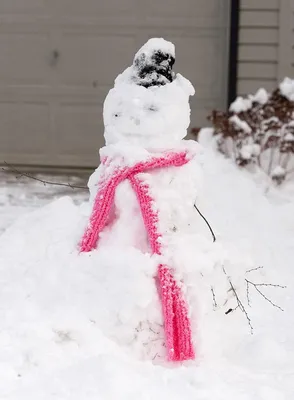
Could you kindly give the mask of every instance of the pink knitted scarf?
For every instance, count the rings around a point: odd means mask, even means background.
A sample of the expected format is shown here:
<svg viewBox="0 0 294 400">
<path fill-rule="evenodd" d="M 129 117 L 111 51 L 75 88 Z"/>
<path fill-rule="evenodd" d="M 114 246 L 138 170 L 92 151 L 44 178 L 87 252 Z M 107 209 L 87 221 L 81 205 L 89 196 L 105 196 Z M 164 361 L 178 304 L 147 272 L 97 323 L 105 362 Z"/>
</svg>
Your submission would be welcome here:
<svg viewBox="0 0 294 400">
<path fill-rule="evenodd" d="M 102 163 L 105 170 L 98 184 L 98 189 L 89 223 L 83 236 L 80 246 L 81 252 L 88 252 L 95 248 L 99 239 L 99 235 L 106 225 L 114 199 L 116 187 L 123 181 L 128 178 L 137 197 L 148 236 L 152 254 L 162 255 L 162 247 L 160 239 L 162 235 L 158 229 L 158 221 L 159 217 L 158 212 L 153 208 L 154 200 L 151 195 L 149 185 L 142 178 L 139 174 L 156 169 L 174 166 L 181 166 L 189 162 L 189 158 L 186 152 L 182 152 L 168 152 L 156 157 L 149 158 L 148 161 L 140 162 L 131 167 L 123 166 L 112 168 L 112 175 L 107 174 L 107 170 L 111 167 L 112 163 L 111 159 L 104 159 Z M 163 311 L 168 361 L 181 361 L 195 358 L 194 348 L 193 347 L 190 322 L 188 314 L 188 308 L 180 287 L 173 276 L 171 269 L 162 262 L 158 267 L 158 279 Z"/>
</svg>

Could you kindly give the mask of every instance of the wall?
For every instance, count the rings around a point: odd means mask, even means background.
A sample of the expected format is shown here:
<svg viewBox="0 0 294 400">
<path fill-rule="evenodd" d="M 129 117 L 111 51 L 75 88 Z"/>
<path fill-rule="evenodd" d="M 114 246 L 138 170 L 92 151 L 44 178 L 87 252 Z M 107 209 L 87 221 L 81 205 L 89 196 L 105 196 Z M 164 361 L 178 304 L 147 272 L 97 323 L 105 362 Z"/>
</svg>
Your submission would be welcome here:
<svg viewBox="0 0 294 400">
<path fill-rule="evenodd" d="M 294 0 L 241 0 L 239 40 L 238 61 L 238 80 L 237 89 L 238 95 L 243 95 L 256 92 L 258 88 L 263 87 L 270 91 L 286 76 L 293 76 L 293 19 Z"/>
</svg>

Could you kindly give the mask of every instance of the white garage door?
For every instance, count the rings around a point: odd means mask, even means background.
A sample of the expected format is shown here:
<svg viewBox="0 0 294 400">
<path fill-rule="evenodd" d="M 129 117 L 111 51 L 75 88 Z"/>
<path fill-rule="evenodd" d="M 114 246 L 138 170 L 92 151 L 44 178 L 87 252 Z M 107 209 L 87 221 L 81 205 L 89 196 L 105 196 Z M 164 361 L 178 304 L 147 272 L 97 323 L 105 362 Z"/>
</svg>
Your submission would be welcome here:
<svg viewBox="0 0 294 400">
<path fill-rule="evenodd" d="M 226 100 L 226 82 L 229 0 L 59 0 L 0 0 L 0 162 L 37 165 L 94 167 L 98 162 L 98 149 L 103 143 L 102 105 L 106 94 L 118 73 L 131 63 L 135 52 L 150 36 L 161 36 L 176 44 L 176 60 L 175 69 L 191 80 L 197 90 L 192 102 L 192 124 L 198 126 L 204 124 L 206 115 L 214 107 L 222 107 Z"/>
</svg>

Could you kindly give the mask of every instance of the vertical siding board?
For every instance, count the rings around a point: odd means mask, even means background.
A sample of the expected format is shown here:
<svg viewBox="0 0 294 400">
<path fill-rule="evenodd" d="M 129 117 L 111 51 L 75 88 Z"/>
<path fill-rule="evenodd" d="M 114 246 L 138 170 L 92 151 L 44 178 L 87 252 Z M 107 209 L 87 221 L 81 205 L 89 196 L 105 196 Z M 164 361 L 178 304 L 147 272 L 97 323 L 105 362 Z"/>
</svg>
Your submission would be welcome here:
<svg viewBox="0 0 294 400">
<path fill-rule="evenodd" d="M 259 87 L 264 86 L 269 89 L 277 86 L 278 84 L 285 76 L 294 77 L 293 59 L 294 23 L 294 0 L 241 0 L 240 22 L 238 74 L 238 93 L 249 93 Z"/>
<path fill-rule="evenodd" d="M 239 64 L 239 79 L 249 79 L 251 78 L 256 79 L 260 79 L 260 76 L 261 77 L 274 80 L 277 74 L 277 64 L 269 63 L 243 63 L 245 62 Z"/>
<path fill-rule="evenodd" d="M 259 43 L 255 43 L 257 44 L 241 45 L 239 47 L 239 59 L 242 63 L 242 61 L 249 62 L 270 62 L 275 63 L 277 59 L 277 50 L 278 50 L 277 46 L 273 45 L 260 45 Z"/>
<path fill-rule="evenodd" d="M 273 27 L 271 28 L 278 27 L 279 25 L 279 18 L 278 20 L 279 15 L 278 10 L 269 10 L 271 11 L 265 10 L 243 10 L 242 12 L 241 10 L 240 21 L 240 27 L 262 27 L 266 28 Z M 286 2 L 289 0 L 285 0 Z"/>
<path fill-rule="evenodd" d="M 240 45 L 245 44 L 255 44 L 258 37 L 258 43 L 261 44 L 270 44 L 277 45 L 279 40 L 279 32 L 278 28 L 240 28 L 239 37 L 239 43 Z"/>
<path fill-rule="evenodd" d="M 269 91 L 273 90 L 276 86 L 276 82 L 272 80 L 266 80 L 261 78 L 258 80 L 254 80 L 240 79 L 238 83 L 238 91 L 239 95 L 243 94 L 241 95 L 255 94 L 259 88 L 263 88 Z"/>
<path fill-rule="evenodd" d="M 241 9 L 247 10 L 246 9 L 252 10 L 256 9 L 273 10 L 278 10 L 279 8 L 279 4 L 280 0 L 242 0 Z"/>
<path fill-rule="evenodd" d="M 287 76 L 294 78 L 294 59 L 293 55 L 294 35 L 294 0 L 241 0 L 241 10 L 239 44 L 238 81 L 238 93 L 250 93 L 251 90 L 263 85 L 267 88 L 276 87 L 281 80 Z M 266 63 L 263 75 L 262 63 Z M 275 27 L 275 20 L 278 25 Z"/>
<path fill-rule="evenodd" d="M 279 21 L 279 38 L 278 55 L 278 59 L 277 80 L 280 81 L 286 76 L 291 76 L 292 72 L 292 50 L 293 18 L 293 0 L 280 0 Z"/>
</svg>

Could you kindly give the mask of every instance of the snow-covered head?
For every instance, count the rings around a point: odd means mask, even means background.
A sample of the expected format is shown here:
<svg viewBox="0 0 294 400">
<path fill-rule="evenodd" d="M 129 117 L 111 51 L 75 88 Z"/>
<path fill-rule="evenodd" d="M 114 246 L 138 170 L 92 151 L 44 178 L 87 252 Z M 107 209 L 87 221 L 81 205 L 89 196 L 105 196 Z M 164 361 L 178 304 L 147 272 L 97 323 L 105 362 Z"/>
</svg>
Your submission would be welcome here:
<svg viewBox="0 0 294 400">
<path fill-rule="evenodd" d="M 136 54 L 132 65 L 116 78 L 114 88 L 109 91 L 104 103 L 104 119 L 106 144 L 121 143 L 137 144 L 145 147 L 170 145 L 186 136 L 190 120 L 189 96 L 194 95 L 194 89 L 191 83 L 180 74 L 175 74 L 172 70 L 175 59 L 175 49 L 173 44 L 163 39 L 152 38 Z"/>
</svg>

